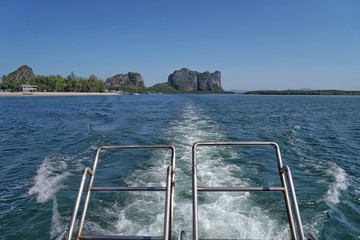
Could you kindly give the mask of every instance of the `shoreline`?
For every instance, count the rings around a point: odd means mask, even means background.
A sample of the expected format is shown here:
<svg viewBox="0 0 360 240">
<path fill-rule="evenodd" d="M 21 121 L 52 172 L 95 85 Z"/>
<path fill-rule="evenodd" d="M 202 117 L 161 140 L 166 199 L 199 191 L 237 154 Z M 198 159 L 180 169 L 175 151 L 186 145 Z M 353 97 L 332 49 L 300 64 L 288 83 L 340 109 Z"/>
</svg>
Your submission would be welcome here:
<svg viewBox="0 0 360 240">
<path fill-rule="evenodd" d="M 0 92 L 0 97 L 25 97 L 44 96 L 42 97 L 51 96 L 105 96 L 118 95 L 122 95 L 118 93 L 103 93 L 77 92 Z"/>
</svg>

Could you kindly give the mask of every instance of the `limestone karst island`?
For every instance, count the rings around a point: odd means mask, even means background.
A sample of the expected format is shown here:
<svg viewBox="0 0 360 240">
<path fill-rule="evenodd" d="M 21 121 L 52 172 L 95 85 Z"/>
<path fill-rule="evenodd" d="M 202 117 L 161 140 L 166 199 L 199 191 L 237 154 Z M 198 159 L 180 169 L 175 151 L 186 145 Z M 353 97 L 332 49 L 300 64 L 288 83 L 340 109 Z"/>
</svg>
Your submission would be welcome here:
<svg viewBox="0 0 360 240">
<path fill-rule="evenodd" d="M 2 92 L 17 92 L 30 94 L 34 92 L 49 93 L 53 92 L 60 93 L 118 93 L 124 94 L 133 93 L 224 93 L 221 83 L 221 74 L 219 70 L 212 73 L 208 71 L 202 73 L 184 68 L 175 71 L 169 75 L 167 82 L 159 83 L 147 88 L 145 82 L 140 73 L 130 72 L 123 74 L 117 74 L 108 78 L 104 81 L 99 79 L 94 75 L 91 75 L 87 78 L 77 76 L 73 73 L 65 77 L 58 75 L 52 75 L 46 76 L 40 75 L 36 75 L 29 66 L 23 65 L 16 70 L 1 78 L 0 88 Z"/>
</svg>

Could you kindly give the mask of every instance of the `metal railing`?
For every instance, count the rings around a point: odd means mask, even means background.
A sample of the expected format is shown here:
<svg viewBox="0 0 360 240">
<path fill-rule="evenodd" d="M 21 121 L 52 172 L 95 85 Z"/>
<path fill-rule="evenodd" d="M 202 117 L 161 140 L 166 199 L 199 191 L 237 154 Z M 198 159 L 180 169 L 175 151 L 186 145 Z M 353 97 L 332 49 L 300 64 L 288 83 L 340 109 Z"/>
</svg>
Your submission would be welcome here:
<svg viewBox="0 0 360 240">
<path fill-rule="evenodd" d="M 161 239 L 168 240 L 172 238 L 173 226 L 174 191 L 175 175 L 175 148 L 171 145 L 163 145 L 145 146 L 132 145 L 128 146 L 104 146 L 97 149 L 92 169 L 88 167 L 84 169 L 76 201 L 73 212 L 69 229 L 66 235 L 66 239 L 72 239 L 77 225 L 76 235 L 76 239 L 126 239 L 130 240 L 145 239 Z M 193 208 L 193 239 L 198 240 L 198 192 L 282 192 L 284 198 L 292 239 L 297 240 L 297 239 L 304 240 L 304 235 L 294 187 L 290 169 L 288 166 L 283 166 L 279 145 L 273 142 L 199 142 L 192 145 L 192 176 Z M 91 192 L 148 192 L 156 191 L 165 192 L 164 226 L 162 236 L 137 236 L 105 235 L 97 236 L 83 235 L 83 230 L 90 199 Z M 198 186 L 197 177 L 197 150 L 201 147 L 212 147 L 214 146 L 270 146 L 274 147 L 276 156 L 281 186 L 253 187 L 248 186 L 222 187 L 214 187 Z M 171 151 L 171 160 L 167 170 L 166 186 L 152 187 L 133 187 L 123 186 L 117 187 L 101 186 L 94 186 L 95 175 L 99 160 L 100 152 L 110 150 L 136 150 L 157 149 L 167 149 Z M 179 239 L 184 240 L 187 238 L 184 230 L 180 234 Z M 80 208 L 82 204 L 82 213 L 79 221 L 77 217 Z M 87 188 L 85 198 L 82 202 L 85 185 Z M 88 184 L 85 183 L 88 178 Z"/>
<path fill-rule="evenodd" d="M 84 191 L 85 183 L 88 175 L 90 176 L 85 199 L 83 202 L 82 214 L 78 226 L 76 239 L 129 239 L 133 240 L 138 239 L 160 239 L 169 240 L 171 237 L 173 222 L 174 193 L 175 169 L 175 148 L 170 145 L 155 145 L 145 146 L 132 145 L 128 146 L 102 146 L 97 149 L 92 169 L 88 167 L 84 170 L 75 205 L 73 212 L 69 229 L 66 239 L 70 240 L 73 236 L 77 219 L 78 212 L 81 204 L 81 199 Z M 103 236 L 105 235 L 97 236 L 89 236 L 83 235 L 84 224 L 89 204 L 90 196 L 92 192 L 120 192 L 124 192 L 139 191 L 143 192 L 150 191 L 161 191 L 165 192 L 164 226 L 163 235 L 161 236 L 121 236 L 115 235 Z M 131 150 L 160 149 L 169 149 L 171 152 L 171 162 L 167 169 L 167 173 L 166 186 L 164 187 L 110 187 L 93 187 L 96 170 L 98 165 L 100 152 L 107 150 Z"/>
<path fill-rule="evenodd" d="M 283 166 L 279 146 L 273 142 L 198 142 L 193 145 L 192 152 L 192 171 L 193 205 L 193 240 L 199 240 L 198 231 L 198 192 L 283 192 L 284 199 L 291 233 L 292 239 L 296 240 L 298 239 L 305 240 L 299 211 L 295 193 L 294 187 L 290 170 L 288 166 Z M 281 186 L 269 187 L 199 187 L 197 181 L 197 149 L 204 146 L 210 147 L 215 146 L 274 146 L 278 167 L 278 171 L 280 178 Z"/>
</svg>

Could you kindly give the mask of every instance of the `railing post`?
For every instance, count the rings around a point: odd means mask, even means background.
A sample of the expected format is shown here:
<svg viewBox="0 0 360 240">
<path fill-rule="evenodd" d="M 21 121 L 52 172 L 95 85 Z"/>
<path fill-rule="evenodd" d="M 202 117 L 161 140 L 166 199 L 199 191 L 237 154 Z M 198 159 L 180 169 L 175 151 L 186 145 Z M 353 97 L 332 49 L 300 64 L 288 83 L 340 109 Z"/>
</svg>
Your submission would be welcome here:
<svg viewBox="0 0 360 240">
<path fill-rule="evenodd" d="M 282 160 L 280 151 L 280 147 L 276 143 L 272 143 L 273 147 L 274 146 L 278 163 L 278 170 L 280 178 L 281 183 L 282 185 L 285 189 L 284 193 L 285 205 L 287 210 L 287 214 L 289 223 L 290 230 L 292 237 L 292 239 L 297 240 L 297 236 L 294 221 L 293 214 L 290 202 L 289 194 L 287 184 L 284 173 L 283 168 Z"/>
<path fill-rule="evenodd" d="M 67 240 L 71 240 L 73 233 L 76 219 L 80 204 L 84 186 L 87 174 L 88 172 L 91 176 L 93 173 L 93 171 L 88 167 L 86 168 L 85 168 L 79 188 L 77 199 L 75 204 L 72 216 L 69 230 L 67 238 Z"/>
<path fill-rule="evenodd" d="M 172 168 L 170 165 L 167 169 L 166 189 L 165 201 L 165 205 L 164 224 L 164 232 L 163 236 L 164 240 L 168 240 L 170 239 L 171 231 L 170 233 L 171 211 L 171 195 L 172 187 Z"/>
<path fill-rule="evenodd" d="M 102 149 L 102 147 L 99 147 L 96 152 L 95 158 L 93 166 L 92 173 L 89 180 L 88 188 L 86 196 L 84 203 L 83 211 L 79 226 L 78 237 L 80 237 L 82 232 L 84 223 L 90 198 L 92 185 L 93 185 L 95 174 L 96 171 L 99 158 L 100 152 Z"/>
<path fill-rule="evenodd" d="M 197 188 L 197 167 L 196 158 L 197 144 L 196 142 L 193 146 L 192 151 L 192 177 L 193 199 L 193 240 L 198 240 L 198 209 Z"/>
<path fill-rule="evenodd" d="M 175 188 L 175 180 L 176 158 L 176 151 L 174 146 L 170 145 L 169 144 L 169 148 L 171 149 L 171 167 L 172 165 L 171 174 L 171 194 L 170 209 L 171 213 L 170 220 L 169 233 L 170 231 L 170 239 L 173 231 L 174 212 L 174 208 Z"/>
<path fill-rule="evenodd" d="M 297 233 L 300 239 L 301 240 L 305 240 L 302 223 L 299 210 L 294 186 L 290 168 L 288 166 L 284 166 L 284 172 L 286 173 L 286 177 L 289 183 L 289 188 L 292 205 L 295 211 L 295 218 L 297 226 Z"/>
</svg>

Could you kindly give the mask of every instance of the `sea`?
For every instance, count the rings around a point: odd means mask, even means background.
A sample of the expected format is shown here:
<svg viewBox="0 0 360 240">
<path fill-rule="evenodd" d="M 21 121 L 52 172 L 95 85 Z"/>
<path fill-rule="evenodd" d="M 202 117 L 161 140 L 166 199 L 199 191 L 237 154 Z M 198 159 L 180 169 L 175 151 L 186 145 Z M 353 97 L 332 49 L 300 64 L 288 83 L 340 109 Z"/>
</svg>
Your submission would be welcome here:
<svg viewBox="0 0 360 240">
<path fill-rule="evenodd" d="M 101 146 L 128 145 L 174 145 L 176 152 L 174 221 L 172 233 L 174 239 L 178 239 L 180 230 L 185 230 L 188 239 L 192 239 L 192 145 L 197 142 L 210 141 L 258 141 L 275 142 L 279 145 L 283 162 L 291 169 L 305 235 L 312 234 L 318 239 L 360 239 L 360 96 L 268 96 L 235 94 L 213 95 L 188 94 L 176 95 L 158 94 L 151 95 L 78 96 L 48 97 L 25 96 L 21 97 L 0 97 L 0 239 L 56 239 L 69 225 L 84 167 L 92 167 L 96 149 Z M 199 237 L 217 239 L 291 239 L 282 193 L 210 193 L 199 193 Z M 94 193 L 85 222 L 84 232 L 91 234 L 109 234 L 147 236 L 160 236 L 163 230 L 164 197 L 162 192 L 130 193 Z M 276 160 L 273 148 L 245 147 L 205 147 L 198 150 L 198 180 L 200 186 L 280 186 Z M 170 163 L 169 151 L 164 150 L 141 150 L 115 154 L 101 153 L 95 180 L 96 186 L 164 186 L 166 178 L 166 168 Z"/>
</svg>

